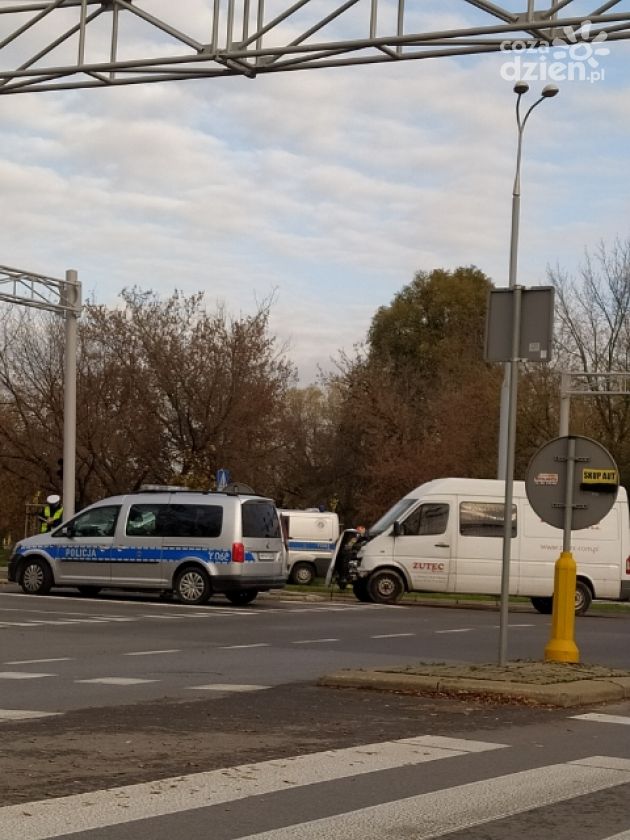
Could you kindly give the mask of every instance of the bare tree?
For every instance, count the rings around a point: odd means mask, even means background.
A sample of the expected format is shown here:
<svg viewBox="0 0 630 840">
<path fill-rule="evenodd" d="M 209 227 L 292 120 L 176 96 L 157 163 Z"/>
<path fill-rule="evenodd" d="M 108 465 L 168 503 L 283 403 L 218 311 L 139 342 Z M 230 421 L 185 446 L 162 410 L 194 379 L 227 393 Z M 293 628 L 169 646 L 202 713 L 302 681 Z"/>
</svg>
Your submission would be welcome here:
<svg viewBox="0 0 630 840">
<path fill-rule="evenodd" d="M 556 290 L 556 337 L 557 357 L 555 365 L 558 369 L 589 374 L 604 374 L 629 371 L 630 357 L 630 240 L 617 240 L 609 250 L 602 242 L 593 256 L 588 253 L 575 278 L 557 268 L 549 271 L 549 278 Z M 597 438 L 610 448 L 620 464 L 626 480 L 630 479 L 630 399 L 626 397 L 601 395 L 573 402 L 572 429 Z M 592 376 L 587 379 L 590 391 L 605 390 L 610 384 L 605 378 Z"/>
<path fill-rule="evenodd" d="M 123 292 L 123 306 L 115 309 L 87 303 L 79 325 L 77 404 L 77 507 L 104 496 L 136 489 L 142 482 L 174 482 L 208 488 L 218 467 L 228 467 L 236 479 L 252 485 L 261 492 L 271 492 L 275 488 L 277 453 L 283 450 L 285 396 L 294 379 L 293 367 L 268 331 L 270 301 L 262 304 L 254 315 L 231 319 L 223 309 L 208 314 L 201 294 L 185 297 L 177 292 L 163 302 L 155 294 L 134 289 Z M 0 476 L 12 476 L 22 506 L 36 492 L 61 491 L 57 460 L 62 456 L 63 426 L 63 339 L 61 322 L 53 316 L 11 312 L 0 320 Z"/>
</svg>

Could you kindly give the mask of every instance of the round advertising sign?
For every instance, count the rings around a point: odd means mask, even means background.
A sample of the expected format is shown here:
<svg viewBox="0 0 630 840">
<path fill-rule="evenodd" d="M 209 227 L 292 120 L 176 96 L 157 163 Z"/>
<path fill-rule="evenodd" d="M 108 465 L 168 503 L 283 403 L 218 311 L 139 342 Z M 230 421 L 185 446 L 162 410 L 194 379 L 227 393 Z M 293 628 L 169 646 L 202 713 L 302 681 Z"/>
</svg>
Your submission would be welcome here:
<svg viewBox="0 0 630 840">
<path fill-rule="evenodd" d="M 616 499 L 619 481 L 617 466 L 609 452 L 599 443 L 589 438 L 578 436 L 567 436 L 553 439 L 542 446 L 534 455 L 528 467 L 525 484 L 527 497 L 532 507 L 542 520 L 555 527 L 563 529 L 567 489 L 567 468 L 571 440 L 574 444 L 574 473 L 572 493 L 572 530 L 580 530 L 596 524 L 610 511 Z"/>
</svg>

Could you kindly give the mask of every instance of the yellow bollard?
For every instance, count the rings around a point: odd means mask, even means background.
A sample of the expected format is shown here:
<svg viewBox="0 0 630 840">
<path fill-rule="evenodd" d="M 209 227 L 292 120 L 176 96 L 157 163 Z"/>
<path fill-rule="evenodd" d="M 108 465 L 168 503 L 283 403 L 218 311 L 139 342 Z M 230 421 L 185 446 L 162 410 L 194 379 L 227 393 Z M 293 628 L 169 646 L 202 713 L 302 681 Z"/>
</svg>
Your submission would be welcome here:
<svg viewBox="0 0 630 840">
<path fill-rule="evenodd" d="M 554 589 L 551 638 L 545 649 L 545 660 L 551 661 L 579 663 L 579 651 L 574 640 L 576 576 L 576 564 L 571 551 L 563 551 L 555 564 L 554 581 Z"/>
</svg>

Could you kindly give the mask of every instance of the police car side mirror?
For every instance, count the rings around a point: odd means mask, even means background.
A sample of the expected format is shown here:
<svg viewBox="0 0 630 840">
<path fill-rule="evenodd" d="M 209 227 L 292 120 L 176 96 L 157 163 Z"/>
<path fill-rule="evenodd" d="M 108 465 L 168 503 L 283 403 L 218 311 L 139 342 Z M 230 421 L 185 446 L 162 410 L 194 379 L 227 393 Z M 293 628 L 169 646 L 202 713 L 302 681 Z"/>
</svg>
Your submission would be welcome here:
<svg viewBox="0 0 630 840">
<path fill-rule="evenodd" d="M 397 537 L 404 535 L 404 529 L 402 525 L 399 521 L 394 521 L 392 531 L 392 536 Z"/>
</svg>

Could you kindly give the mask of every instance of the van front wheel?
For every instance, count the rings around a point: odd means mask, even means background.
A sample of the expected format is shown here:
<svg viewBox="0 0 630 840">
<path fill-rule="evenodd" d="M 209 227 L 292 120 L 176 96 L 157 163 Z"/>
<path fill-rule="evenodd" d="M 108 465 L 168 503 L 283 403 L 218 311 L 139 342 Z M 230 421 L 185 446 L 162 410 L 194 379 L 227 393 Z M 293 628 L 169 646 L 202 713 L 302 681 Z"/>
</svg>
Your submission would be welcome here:
<svg viewBox="0 0 630 840">
<path fill-rule="evenodd" d="M 377 603 L 388 604 L 393 604 L 400 600 L 405 588 L 402 578 L 398 573 L 392 570 L 384 570 L 373 573 L 368 580 L 367 591 L 373 601 Z"/>
<path fill-rule="evenodd" d="M 179 600 L 183 603 L 191 605 L 197 605 L 206 603 L 209 599 L 211 594 L 211 586 L 208 574 L 202 569 L 198 567 L 188 567 L 179 572 L 174 583 L 174 590 Z"/>
</svg>

